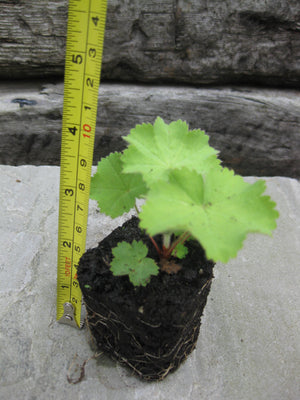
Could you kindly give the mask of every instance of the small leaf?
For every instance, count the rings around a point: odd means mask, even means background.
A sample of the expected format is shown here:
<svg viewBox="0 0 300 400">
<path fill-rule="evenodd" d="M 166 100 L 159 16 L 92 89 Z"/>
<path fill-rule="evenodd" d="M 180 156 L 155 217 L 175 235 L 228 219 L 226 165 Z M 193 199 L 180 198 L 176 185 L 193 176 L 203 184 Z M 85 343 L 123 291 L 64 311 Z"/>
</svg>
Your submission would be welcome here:
<svg viewBox="0 0 300 400">
<path fill-rule="evenodd" d="M 121 153 L 114 152 L 99 162 L 96 174 L 91 178 L 91 188 L 90 195 L 91 199 L 97 200 L 100 210 L 113 218 L 120 216 L 134 207 L 136 198 L 141 197 L 147 190 L 142 178 L 140 174 L 125 174 L 122 170 Z"/>
<path fill-rule="evenodd" d="M 114 275 L 129 275 L 130 280 L 133 285 L 138 286 L 140 285 L 145 286 L 150 280 L 151 275 L 157 275 L 159 271 L 157 264 L 155 263 L 153 259 L 146 257 L 148 250 L 146 245 L 141 241 L 138 242 L 134 240 L 132 244 L 125 242 L 120 242 L 112 251 L 114 257 L 111 263 L 111 270 Z"/>
<path fill-rule="evenodd" d="M 217 261 L 226 262 L 237 255 L 237 252 L 241 247 L 248 232 L 258 232 L 270 235 L 277 225 L 275 221 L 279 214 L 274 208 L 276 204 L 267 196 L 261 196 L 265 189 L 265 182 L 260 180 L 252 184 L 245 182 L 242 177 L 225 168 L 210 170 L 204 178 L 196 172 L 185 169 L 176 170 L 171 173 L 169 182 L 160 182 L 153 184 L 140 214 L 141 221 L 140 226 L 148 231 L 149 235 L 173 231 L 186 231 L 199 241 L 205 250 L 208 258 Z"/>
<path fill-rule="evenodd" d="M 85 283 L 84 288 L 88 289 L 92 289 L 92 287 L 90 285 L 86 284 Z"/>
<path fill-rule="evenodd" d="M 149 185 L 159 180 L 168 180 L 169 171 L 183 167 L 203 173 L 207 171 L 212 167 L 217 167 L 220 163 L 216 156 L 218 152 L 208 144 L 208 137 L 202 130 L 195 130 L 189 131 L 187 123 L 180 120 L 167 124 L 162 119 L 158 117 L 153 125 L 147 124 L 137 125 L 125 139 L 129 144 L 122 157 L 124 164 L 124 172 L 129 173 L 141 173 L 145 182 Z"/>
<path fill-rule="evenodd" d="M 172 253 L 173 256 L 178 258 L 181 259 L 185 258 L 185 257 L 188 253 L 188 249 L 184 244 L 180 243 L 175 247 L 175 248 Z"/>
</svg>

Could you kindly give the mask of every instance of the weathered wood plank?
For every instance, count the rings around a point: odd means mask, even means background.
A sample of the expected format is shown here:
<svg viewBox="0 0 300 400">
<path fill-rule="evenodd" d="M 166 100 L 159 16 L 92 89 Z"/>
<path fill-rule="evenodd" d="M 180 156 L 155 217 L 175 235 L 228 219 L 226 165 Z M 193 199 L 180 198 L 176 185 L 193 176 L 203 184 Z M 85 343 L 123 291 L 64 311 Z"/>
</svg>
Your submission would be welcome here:
<svg viewBox="0 0 300 400">
<path fill-rule="evenodd" d="M 179 118 L 187 121 L 191 128 L 202 128 L 211 136 L 211 144 L 218 149 L 225 164 L 243 175 L 272 176 L 278 175 L 296 177 L 300 177 L 300 99 L 299 92 L 290 90 L 235 88 L 221 88 L 199 89 L 187 87 L 159 86 L 139 86 L 127 84 L 101 84 L 99 94 L 99 103 L 95 144 L 95 162 L 112 151 L 124 149 L 125 142 L 120 138 L 138 123 L 153 122 L 158 115 L 170 122 Z M 62 83 L 44 85 L 38 82 L 33 83 L 0 83 L 0 163 L 16 165 L 27 164 L 43 164 L 58 165 L 60 161 L 60 147 L 63 88 Z"/>
<path fill-rule="evenodd" d="M 149 82 L 180 82 L 198 84 L 209 84 L 220 83 L 276 85 L 300 87 L 300 0 L 212 0 L 208 1 L 188 0 L 108 0 L 108 9 L 102 78 L 113 80 Z M 42 77 L 54 75 L 62 77 L 63 71 L 67 12 L 67 0 L 26 0 L 0 0 L 0 77 L 7 78 Z"/>
</svg>

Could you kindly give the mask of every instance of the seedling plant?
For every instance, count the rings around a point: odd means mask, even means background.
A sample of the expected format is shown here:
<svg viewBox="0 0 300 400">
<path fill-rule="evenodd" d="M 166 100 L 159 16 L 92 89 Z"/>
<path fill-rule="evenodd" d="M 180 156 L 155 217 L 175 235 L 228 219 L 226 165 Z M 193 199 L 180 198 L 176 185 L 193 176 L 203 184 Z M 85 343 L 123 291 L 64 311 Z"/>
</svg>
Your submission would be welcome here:
<svg viewBox="0 0 300 400">
<path fill-rule="evenodd" d="M 151 275 L 158 275 L 160 267 L 174 274 L 179 268 L 171 260 L 185 258 L 188 251 L 184 244 L 188 240 L 193 239 L 198 241 L 205 251 L 207 258 L 215 261 L 226 262 L 237 255 L 248 233 L 255 232 L 271 235 L 276 226 L 276 220 L 279 214 L 275 209 L 276 205 L 269 196 L 263 194 L 266 188 L 265 182 L 261 179 L 251 184 L 228 168 L 222 167 L 218 155 L 218 151 L 209 145 L 209 138 L 201 129 L 190 130 L 186 122 L 180 120 L 167 124 L 158 116 L 154 124 L 137 125 L 124 139 L 129 145 L 123 152 L 115 152 L 100 161 L 96 172 L 91 181 L 91 198 L 97 200 L 100 210 L 114 219 L 135 207 L 140 221 L 140 228 L 146 231 L 158 253 L 160 260 L 159 265 L 151 258 L 147 257 L 148 247 L 141 241 L 121 242 L 112 250 L 113 258 L 110 268 L 114 275 L 127 275 L 134 286 L 144 286 L 150 281 Z M 162 244 L 160 247 L 153 236 L 162 235 Z M 143 199 L 144 203 L 139 210 L 136 199 Z"/>
</svg>

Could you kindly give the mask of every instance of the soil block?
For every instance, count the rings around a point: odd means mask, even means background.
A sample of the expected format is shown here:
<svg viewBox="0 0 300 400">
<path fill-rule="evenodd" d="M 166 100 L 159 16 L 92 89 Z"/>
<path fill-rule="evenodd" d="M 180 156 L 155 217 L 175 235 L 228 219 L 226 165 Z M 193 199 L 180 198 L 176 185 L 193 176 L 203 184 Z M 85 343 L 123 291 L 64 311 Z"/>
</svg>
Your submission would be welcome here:
<svg viewBox="0 0 300 400">
<path fill-rule="evenodd" d="M 138 218 L 134 217 L 122 226 L 116 229 L 93 249 L 88 250 L 81 258 L 78 269 L 78 278 L 87 310 L 87 323 L 99 349 L 120 363 L 129 367 L 141 378 L 147 380 L 160 380 L 176 369 L 187 357 L 195 347 L 199 333 L 200 321 L 210 288 L 213 276 L 213 262 L 206 259 L 203 249 L 198 242 L 191 240 L 186 243 L 189 251 L 187 256 L 182 261 L 175 258 L 171 261 L 179 264 L 181 268 L 176 274 L 170 274 L 161 270 L 157 276 L 152 276 L 150 282 L 145 286 L 134 287 L 129 280 L 128 276 L 114 276 L 110 270 L 110 263 L 112 259 L 111 249 L 117 246 L 117 242 L 124 241 L 131 243 L 135 240 L 141 240 L 149 247 L 148 257 L 152 258 L 159 264 L 160 260 L 156 251 L 148 236 L 138 227 Z M 161 245 L 161 237 L 156 235 L 155 240 Z"/>
</svg>

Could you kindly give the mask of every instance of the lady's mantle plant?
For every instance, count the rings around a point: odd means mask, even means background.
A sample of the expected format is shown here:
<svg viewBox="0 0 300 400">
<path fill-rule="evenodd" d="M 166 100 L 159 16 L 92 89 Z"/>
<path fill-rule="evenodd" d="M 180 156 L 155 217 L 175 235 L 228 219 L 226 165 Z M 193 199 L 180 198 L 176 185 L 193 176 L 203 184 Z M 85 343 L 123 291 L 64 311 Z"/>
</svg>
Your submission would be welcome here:
<svg viewBox="0 0 300 400">
<path fill-rule="evenodd" d="M 99 162 L 97 172 L 91 179 L 91 198 L 97 200 L 101 211 L 113 218 L 119 216 L 135 207 L 139 215 L 140 227 L 148 233 L 160 257 L 159 267 L 153 259 L 147 257 L 148 249 L 142 241 L 130 243 L 121 242 L 112 251 L 114 257 L 111 263 L 111 269 L 114 275 L 128 275 L 131 282 L 135 285 L 146 285 L 152 275 L 158 274 L 160 267 L 164 268 L 169 264 L 169 271 L 176 272 L 176 265 L 168 261 L 173 257 L 184 258 L 187 251 L 183 243 L 190 238 L 198 240 L 206 252 L 207 259 L 224 262 L 237 255 L 238 250 L 242 248 L 243 242 L 248 232 L 257 232 L 270 235 L 276 224 L 279 213 L 273 208 L 277 205 L 268 196 L 264 195 L 265 183 L 262 179 L 252 184 L 245 182 L 243 178 L 227 168 L 223 168 L 217 156 L 218 152 L 208 144 L 208 136 L 201 130 L 189 130 L 187 124 L 180 120 L 167 124 L 159 116 L 153 124 L 138 125 L 124 138 L 129 147 L 122 153 L 113 153 Z M 163 244 L 160 248 L 153 237 L 158 234 L 163 235 Z M 135 200 L 144 198 L 145 202 L 139 212 Z"/>
</svg>

